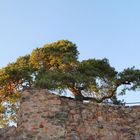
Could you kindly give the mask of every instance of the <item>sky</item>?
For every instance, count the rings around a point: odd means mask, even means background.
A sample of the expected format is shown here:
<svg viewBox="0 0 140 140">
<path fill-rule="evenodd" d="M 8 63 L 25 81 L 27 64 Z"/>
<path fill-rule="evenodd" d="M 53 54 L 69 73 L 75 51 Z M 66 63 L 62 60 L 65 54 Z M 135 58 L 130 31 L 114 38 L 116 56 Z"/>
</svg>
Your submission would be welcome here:
<svg viewBox="0 0 140 140">
<path fill-rule="evenodd" d="M 0 68 L 4 67 L 10 62 L 15 61 L 17 57 L 27 54 L 31 53 L 32 50 L 38 47 L 41 47 L 45 44 L 53 42 L 59 40 L 63 39 L 67 39 L 71 41 L 77 45 L 80 53 L 79 60 L 91 58 L 96 58 L 98 59 L 107 58 L 112 66 L 116 68 L 116 70 L 121 71 L 125 68 L 134 66 L 140 70 L 140 65 L 139 61 L 140 57 L 139 53 L 140 51 L 140 17 L 139 19 L 140 11 L 140 0 L 73 0 L 0 0 L 0 64 Z M 127 92 L 126 96 L 119 97 L 127 102 L 140 102 L 140 91 L 136 92 Z"/>
</svg>

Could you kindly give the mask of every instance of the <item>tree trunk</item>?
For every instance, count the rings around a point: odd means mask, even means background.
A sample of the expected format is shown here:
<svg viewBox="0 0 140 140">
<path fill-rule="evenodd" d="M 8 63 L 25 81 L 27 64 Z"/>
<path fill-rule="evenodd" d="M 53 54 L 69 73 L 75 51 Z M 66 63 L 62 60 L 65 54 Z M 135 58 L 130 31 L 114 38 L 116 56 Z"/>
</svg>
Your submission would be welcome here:
<svg viewBox="0 0 140 140">
<path fill-rule="evenodd" d="M 73 94 L 76 100 L 83 101 L 84 100 L 84 96 L 82 94 L 80 89 L 79 91 L 79 89 L 75 87 L 71 87 L 70 90 Z"/>
<path fill-rule="evenodd" d="M 99 103 L 103 102 L 105 99 L 110 99 L 113 95 L 114 97 L 114 95 L 116 91 L 117 87 L 115 88 L 111 91 L 110 91 L 109 95 L 105 96 L 103 96 L 103 97 L 99 99 L 92 97 L 87 97 L 83 96 L 80 89 L 76 87 L 72 87 L 68 89 L 73 93 L 73 94 L 76 100 L 82 101 L 85 100 L 93 101 Z"/>
</svg>

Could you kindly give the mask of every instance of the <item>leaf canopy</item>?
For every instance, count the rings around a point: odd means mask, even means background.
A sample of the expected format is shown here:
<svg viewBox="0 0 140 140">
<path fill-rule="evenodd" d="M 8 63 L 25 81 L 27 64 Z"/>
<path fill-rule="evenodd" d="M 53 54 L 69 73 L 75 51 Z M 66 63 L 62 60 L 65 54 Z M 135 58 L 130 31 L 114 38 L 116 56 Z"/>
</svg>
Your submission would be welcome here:
<svg viewBox="0 0 140 140">
<path fill-rule="evenodd" d="M 75 44 L 67 40 L 59 40 L 59 41 L 52 43 L 44 45 L 43 47 L 34 49 L 30 55 L 26 55 L 18 58 L 15 62 L 9 64 L 3 68 L 0 69 L 0 119 L 1 117 L 0 125 L 4 125 L 11 119 L 16 121 L 16 113 L 18 109 L 19 105 L 19 99 L 23 90 L 28 87 L 33 88 L 46 88 L 50 90 L 54 90 L 62 92 L 66 90 L 72 93 L 76 100 L 91 100 L 99 103 L 110 100 L 114 103 L 121 103 L 117 99 L 118 90 L 121 86 L 121 95 L 125 94 L 127 90 L 131 90 L 135 91 L 140 89 L 140 70 L 133 67 L 124 69 L 122 72 L 117 72 L 114 67 L 111 66 L 107 58 L 101 59 L 97 59 L 93 58 L 85 60 L 79 61 L 78 58 L 79 53 Z M 11 117 L 9 118 L 10 115 L 6 115 L 10 111 Z"/>
</svg>

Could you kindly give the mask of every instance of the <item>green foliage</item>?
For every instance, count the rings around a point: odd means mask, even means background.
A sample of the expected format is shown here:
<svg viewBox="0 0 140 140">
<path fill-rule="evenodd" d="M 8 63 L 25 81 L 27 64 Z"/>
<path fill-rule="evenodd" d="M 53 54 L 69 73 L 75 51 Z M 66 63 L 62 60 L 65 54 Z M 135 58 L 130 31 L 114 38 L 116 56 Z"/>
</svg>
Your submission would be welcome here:
<svg viewBox="0 0 140 140">
<path fill-rule="evenodd" d="M 106 58 L 102 59 L 91 59 L 80 61 L 79 62 L 78 57 L 79 53 L 76 45 L 71 42 L 67 40 L 62 40 L 49 44 L 44 45 L 42 48 L 37 48 L 32 51 L 31 55 L 27 55 L 20 57 L 13 63 L 8 64 L 8 65 L 0 70 L 0 126 L 7 125 L 9 121 L 16 121 L 16 116 L 19 105 L 19 99 L 21 95 L 22 91 L 25 87 L 39 88 L 46 88 L 49 90 L 55 90 L 61 93 L 66 90 L 72 93 L 76 100 L 91 100 L 99 103 L 102 102 L 106 102 L 110 101 L 115 104 L 121 104 L 122 102 L 117 100 L 118 88 L 121 87 L 121 95 L 126 93 L 127 90 L 138 90 L 140 87 L 140 69 L 130 68 L 125 69 L 121 72 L 118 72 L 111 66 Z"/>
</svg>

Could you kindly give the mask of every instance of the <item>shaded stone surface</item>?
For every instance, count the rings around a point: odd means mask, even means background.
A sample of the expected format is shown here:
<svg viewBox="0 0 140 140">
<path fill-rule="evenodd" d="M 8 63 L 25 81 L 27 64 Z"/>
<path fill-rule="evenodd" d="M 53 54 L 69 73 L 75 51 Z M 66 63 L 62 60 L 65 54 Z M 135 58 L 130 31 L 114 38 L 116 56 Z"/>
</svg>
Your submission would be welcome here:
<svg viewBox="0 0 140 140">
<path fill-rule="evenodd" d="M 67 98 L 62 98 L 56 95 L 50 93 L 46 90 L 27 90 L 22 93 L 20 109 L 18 113 L 18 127 L 6 128 L 0 130 L 0 140 L 140 140 L 140 106 L 135 106 L 131 107 L 108 105 L 91 103 L 85 103 Z"/>
<path fill-rule="evenodd" d="M 14 140 L 16 136 L 16 127 L 12 126 L 14 127 L 10 127 L 2 128 L 0 130 L 0 140 Z"/>
</svg>

